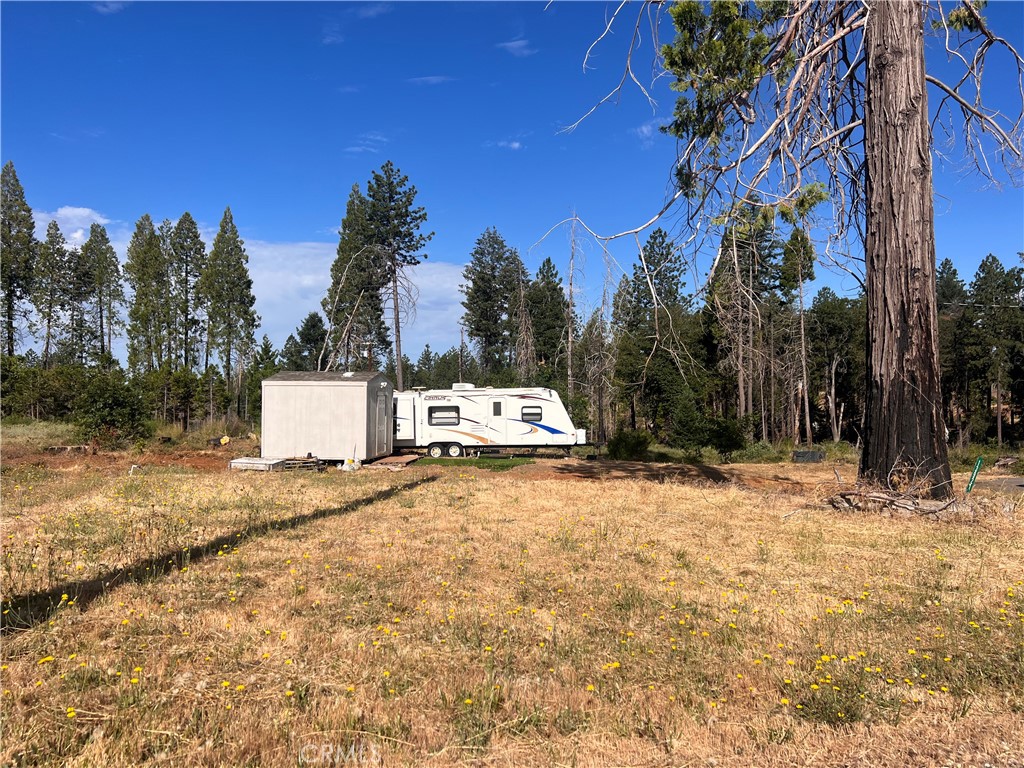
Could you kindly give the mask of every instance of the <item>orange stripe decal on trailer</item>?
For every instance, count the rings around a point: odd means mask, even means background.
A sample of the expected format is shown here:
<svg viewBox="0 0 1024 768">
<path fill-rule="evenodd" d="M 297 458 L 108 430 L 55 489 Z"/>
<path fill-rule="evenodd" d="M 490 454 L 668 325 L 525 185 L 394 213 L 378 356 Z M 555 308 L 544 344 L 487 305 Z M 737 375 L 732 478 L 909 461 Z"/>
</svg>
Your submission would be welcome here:
<svg viewBox="0 0 1024 768">
<path fill-rule="evenodd" d="M 490 444 L 493 442 L 487 438 L 481 437 L 472 433 L 467 433 L 459 430 L 449 429 L 445 429 L 445 431 L 453 432 L 483 443 L 484 444 Z"/>
</svg>

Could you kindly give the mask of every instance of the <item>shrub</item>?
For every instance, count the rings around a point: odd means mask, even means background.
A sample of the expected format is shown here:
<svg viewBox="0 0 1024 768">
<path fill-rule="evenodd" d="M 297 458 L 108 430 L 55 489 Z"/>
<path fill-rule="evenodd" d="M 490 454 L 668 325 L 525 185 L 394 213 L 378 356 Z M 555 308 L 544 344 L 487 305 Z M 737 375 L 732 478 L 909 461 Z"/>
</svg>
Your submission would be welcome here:
<svg viewBox="0 0 1024 768">
<path fill-rule="evenodd" d="M 745 439 L 742 424 L 734 419 L 722 418 L 715 418 L 709 423 L 709 428 L 707 444 L 714 448 L 720 453 L 728 453 L 742 449 L 745 445 Z"/>
<path fill-rule="evenodd" d="M 116 369 L 108 372 L 96 371 L 74 401 L 73 420 L 77 427 L 79 440 L 94 441 L 105 447 L 119 447 L 127 443 L 151 437 L 153 427 L 148 421 L 142 398 L 137 390 L 130 386 L 121 370 Z"/>
<path fill-rule="evenodd" d="M 834 442 L 828 441 L 816 445 L 816 448 L 825 451 L 827 460 L 837 462 L 857 464 L 859 461 L 859 450 L 852 444 L 846 441 Z"/>
<path fill-rule="evenodd" d="M 636 430 L 618 430 L 608 442 L 608 458 L 619 460 L 637 460 L 642 461 L 648 459 L 648 451 L 653 441 L 652 436 L 647 432 Z"/>
<path fill-rule="evenodd" d="M 730 457 L 731 461 L 737 463 L 778 463 L 788 459 L 788 453 L 778 449 L 767 441 L 759 441 L 739 450 L 733 452 Z"/>
</svg>

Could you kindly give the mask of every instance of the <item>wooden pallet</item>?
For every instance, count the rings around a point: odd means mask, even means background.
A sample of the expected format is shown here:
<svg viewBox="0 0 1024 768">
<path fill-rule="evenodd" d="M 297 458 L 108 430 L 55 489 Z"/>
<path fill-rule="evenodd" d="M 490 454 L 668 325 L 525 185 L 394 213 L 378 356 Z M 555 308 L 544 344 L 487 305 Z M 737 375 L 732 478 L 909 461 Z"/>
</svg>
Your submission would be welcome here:
<svg viewBox="0 0 1024 768">
<path fill-rule="evenodd" d="M 326 464 L 315 457 L 275 458 L 242 457 L 229 462 L 229 468 L 239 470 L 270 471 L 323 471 Z"/>
<path fill-rule="evenodd" d="M 48 453 L 57 454 L 95 454 L 96 452 L 95 448 L 89 445 L 66 445 L 64 446 L 51 446 L 46 449 Z"/>
<path fill-rule="evenodd" d="M 282 466 L 283 471 L 323 471 L 325 464 L 315 457 L 306 457 L 302 458 L 295 458 L 285 459 Z"/>
</svg>

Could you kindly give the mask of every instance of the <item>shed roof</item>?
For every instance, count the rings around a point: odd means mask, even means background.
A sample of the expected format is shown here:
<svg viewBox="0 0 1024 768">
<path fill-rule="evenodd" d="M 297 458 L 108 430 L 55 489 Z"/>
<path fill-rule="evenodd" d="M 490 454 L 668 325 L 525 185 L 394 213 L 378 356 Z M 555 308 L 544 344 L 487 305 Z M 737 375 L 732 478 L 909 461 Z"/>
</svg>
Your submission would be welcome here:
<svg viewBox="0 0 1024 768">
<path fill-rule="evenodd" d="M 264 379 L 264 381 L 293 382 L 328 382 L 337 383 L 368 382 L 378 378 L 385 378 L 381 372 L 350 372 L 330 371 L 320 372 L 298 371 L 282 371 Z"/>
</svg>

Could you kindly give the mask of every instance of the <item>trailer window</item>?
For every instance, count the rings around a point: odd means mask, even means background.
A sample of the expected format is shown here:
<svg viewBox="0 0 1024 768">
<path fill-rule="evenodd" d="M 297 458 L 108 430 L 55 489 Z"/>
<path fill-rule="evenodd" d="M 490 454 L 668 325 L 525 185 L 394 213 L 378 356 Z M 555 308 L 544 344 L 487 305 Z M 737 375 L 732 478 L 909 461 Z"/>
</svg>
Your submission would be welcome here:
<svg viewBox="0 0 1024 768">
<path fill-rule="evenodd" d="M 540 422 L 542 419 L 542 409 L 538 406 L 524 406 L 522 409 L 522 421 L 527 422 Z"/>
<path fill-rule="evenodd" d="M 501 417 L 502 413 L 502 405 L 501 401 L 493 401 L 492 406 L 492 412 L 493 416 Z"/>
<path fill-rule="evenodd" d="M 432 426 L 458 426 L 460 419 L 459 406 L 435 406 L 428 409 L 428 423 Z"/>
</svg>

